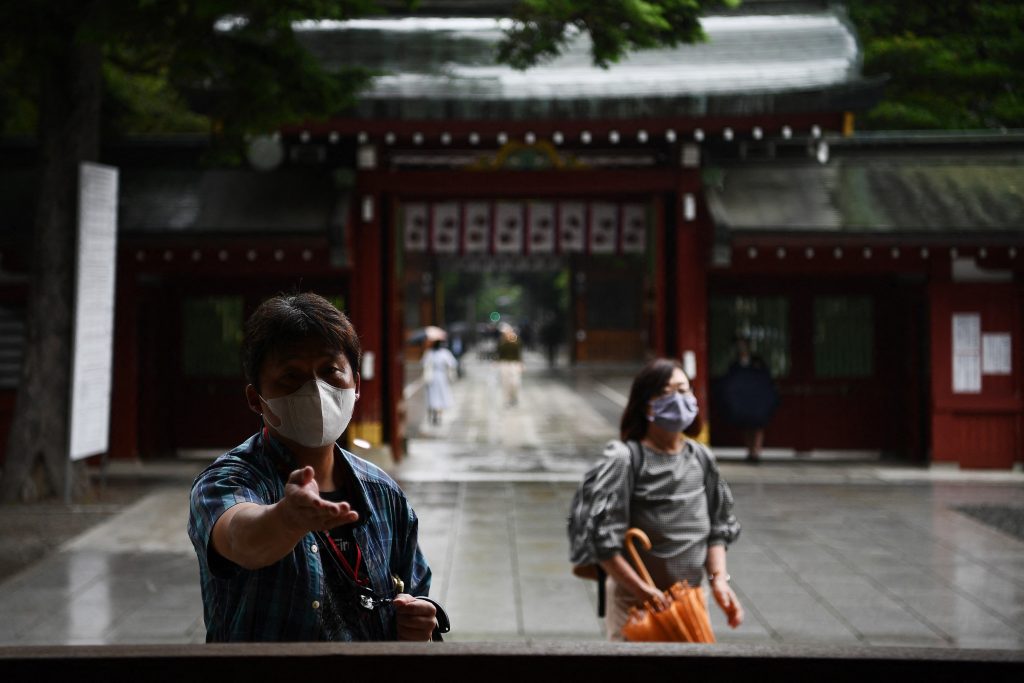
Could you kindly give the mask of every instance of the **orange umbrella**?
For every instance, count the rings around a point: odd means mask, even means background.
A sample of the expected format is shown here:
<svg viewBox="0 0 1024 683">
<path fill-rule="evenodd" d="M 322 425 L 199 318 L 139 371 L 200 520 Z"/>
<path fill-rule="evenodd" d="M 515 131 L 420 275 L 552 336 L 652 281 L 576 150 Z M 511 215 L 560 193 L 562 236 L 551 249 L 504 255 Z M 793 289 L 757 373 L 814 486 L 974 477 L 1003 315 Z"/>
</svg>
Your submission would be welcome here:
<svg viewBox="0 0 1024 683">
<path fill-rule="evenodd" d="M 714 643 L 715 639 L 711 628 L 704 591 L 698 586 L 693 588 L 686 582 L 677 582 L 664 594 L 670 603 L 666 609 L 647 601 L 641 608 L 633 607 L 621 632 L 627 640 L 637 642 L 691 642 Z M 652 577 L 640 558 L 633 541 L 639 541 L 645 549 L 651 549 L 651 541 L 641 529 L 633 528 L 626 531 L 626 547 L 640 576 L 651 586 L 655 585 Z"/>
</svg>

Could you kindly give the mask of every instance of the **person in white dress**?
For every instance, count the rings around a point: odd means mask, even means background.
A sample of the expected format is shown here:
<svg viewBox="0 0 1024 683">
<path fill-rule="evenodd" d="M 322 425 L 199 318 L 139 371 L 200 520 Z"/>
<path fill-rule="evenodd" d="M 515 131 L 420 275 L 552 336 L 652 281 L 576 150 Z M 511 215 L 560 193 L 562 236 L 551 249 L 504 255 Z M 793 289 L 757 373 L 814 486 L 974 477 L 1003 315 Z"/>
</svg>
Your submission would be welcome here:
<svg viewBox="0 0 1024 683">
<path fill-rule="evenodd" d="M 454 406 L 450 384 L 450 373 L 457 368 L 457 362 L 454 356 L 443 344 L 442 340 L 436 340 L 424 353 L 422 358 L 423 374 L 427 397 L 428 418 L 430 423 L 434 425 L 439 425 L 443 411 Z"/>
</svg>

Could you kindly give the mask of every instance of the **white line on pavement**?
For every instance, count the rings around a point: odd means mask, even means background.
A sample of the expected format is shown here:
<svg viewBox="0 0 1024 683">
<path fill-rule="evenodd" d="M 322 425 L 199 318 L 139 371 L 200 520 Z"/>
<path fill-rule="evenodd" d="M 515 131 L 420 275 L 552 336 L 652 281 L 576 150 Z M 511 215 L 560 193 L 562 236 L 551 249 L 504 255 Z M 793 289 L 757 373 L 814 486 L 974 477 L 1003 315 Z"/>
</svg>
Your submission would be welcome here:
<svg viewBox="0 0 1024 683">
<path fill-rule="evenodd" d="M 612 388 L 600 382 L 595 382 L 596 390 L 614 403 L 624 408 L 628 402 L 628 397 L 624 395 Z"/>
<path fill-rule="evenodd" d="M 423 387 L 424 381 L 422 377 L 405 386 L 403 390 L 403 398 L 407 400 Z"/>
</svg>

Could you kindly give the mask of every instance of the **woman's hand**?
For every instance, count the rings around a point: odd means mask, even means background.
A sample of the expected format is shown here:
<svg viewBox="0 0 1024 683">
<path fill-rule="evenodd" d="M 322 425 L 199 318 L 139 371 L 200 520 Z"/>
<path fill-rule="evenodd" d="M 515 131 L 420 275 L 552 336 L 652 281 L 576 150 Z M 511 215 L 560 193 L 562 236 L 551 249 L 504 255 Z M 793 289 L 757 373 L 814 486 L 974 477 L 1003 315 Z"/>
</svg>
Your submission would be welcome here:
<svg viewBox="0 0 1024 683">
<path fill-rule="evenodd" d="M 735 593 L 725 578 L 721 577 L 711 582 L 712 593 L 716 601 L 728 618 L 729 627 L 736 629 L 743 621 L 744 611 Z"/>
<path fill-rule="evenodd" d="M 668 608 L 670 604 L 669 599 L 665 596 L 663 592 L 654 587 L 649 584 L 641 583 L 638 592 L 634 595 L 642 602 L 650 602 L 659 610 Z"/>
</svg>

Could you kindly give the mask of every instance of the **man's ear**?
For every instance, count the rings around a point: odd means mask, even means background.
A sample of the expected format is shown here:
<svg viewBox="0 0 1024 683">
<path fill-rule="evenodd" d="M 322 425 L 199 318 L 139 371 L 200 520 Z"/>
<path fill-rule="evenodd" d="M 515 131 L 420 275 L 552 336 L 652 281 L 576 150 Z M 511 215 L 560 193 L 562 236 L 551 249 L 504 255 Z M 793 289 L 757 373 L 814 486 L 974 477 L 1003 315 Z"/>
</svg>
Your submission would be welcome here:
<svg viewBox="0 0 1024 683">
<path fill-rule="evenodd" d="M 250 409 L 255 413 L 262 416 L 263 412 L 263 407 L 258 392 L 252 384 L 248 384 L 245 388 L 245 395 L 246 401 Z"/>
<path fill-rule="evenodd" d="M 354 373 L 355 380 L 355 384 L 356 400 L 358 400 L 360 396 L 361 381 L 361 377 L 359 373 Z"/>
</svg>

